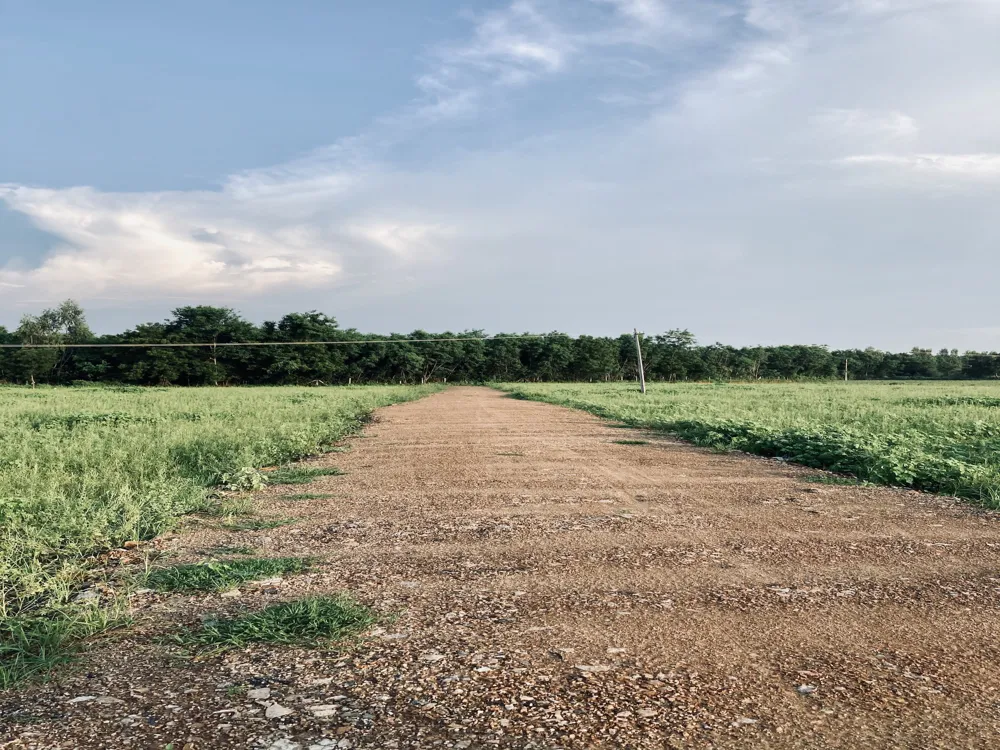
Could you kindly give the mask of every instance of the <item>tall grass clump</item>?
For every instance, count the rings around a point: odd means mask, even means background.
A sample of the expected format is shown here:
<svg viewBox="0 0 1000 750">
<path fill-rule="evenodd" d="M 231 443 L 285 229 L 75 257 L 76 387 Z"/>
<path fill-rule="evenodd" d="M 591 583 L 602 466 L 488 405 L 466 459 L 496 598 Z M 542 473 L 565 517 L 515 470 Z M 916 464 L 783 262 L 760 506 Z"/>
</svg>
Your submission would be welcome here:
<svg viewBox="0 0 1000 750">
<path fill-rule="evenodd" d="M 85 633 L 100 617 L 82 617 L 88 611 L 73 605 L 74 594 L 93 554 L 133 540 L 150 539 L 171 526 L 180 515 L 205 506 L 210 488 L 255 468 L 281 464 L 313 454 L 357 428 L 375 408 L 428 394 L 436 387 L 391 387 L 174 389 L 40 388 L 0 387 L 0 687 L 51 661 L 65 638 Z"/>
<path fill-rule="evenodd" d="M 644 397 L 633 384 L 510 384 L 501 387 L 516 396 L 577 408 L 633 426 L 670 433 L 699 445 L 782 458 L 803 465 L 852 475 L 861 480 L 959 496 L 994 508 L 1000 505 L 1000 383 L 943 382 L 931 383 L 813 383 L 693 384 L 652 384 Z"/>
</svg>

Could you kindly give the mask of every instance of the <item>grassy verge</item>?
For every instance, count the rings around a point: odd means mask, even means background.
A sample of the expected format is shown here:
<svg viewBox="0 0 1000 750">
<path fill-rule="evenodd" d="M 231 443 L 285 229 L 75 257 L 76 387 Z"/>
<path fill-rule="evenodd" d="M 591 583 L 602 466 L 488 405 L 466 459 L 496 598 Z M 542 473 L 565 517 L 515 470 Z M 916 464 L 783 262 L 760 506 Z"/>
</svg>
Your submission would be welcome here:
<svg viewBox="0 0 1000 750">
<path fill-rule="evenodd" d="M 97 629 L 101 624 L 73 601 L 74 592 L 90 566 L 93 554 L 133 540 L 150 539 L 175 524 L 180 515 L 212 506 L 208 501 L 213 487 L 256 476 L 258 467 L 280 465 L 317 453 L 358 428 L 375 408 L 428 395 L 437 387 L 393 387 L 177 389 L 47 388 L 32 389 L 0 387 L 0 686 L 4 687 L 59 660 L 67 644 Z M 242 509 L 225 507 L 219 509 L 223 516 Z"/>
<path fill-rule="evenodd" d="M 631 384 L 528 385 L 512 384 L 501 387 L 516 396 L 577 408 L 636 427 L 670 433 L 698 445 L 725 450 L 738 450 L 854 476 L 859 480 L 954 495 L 993 507 L 1000 507 L 1000 412 L 994 405 L 1000 385 L 975 383 L 885 384 L 790 383 L 786 384 L 652 384 L 644 397 Z"/>
</svg>

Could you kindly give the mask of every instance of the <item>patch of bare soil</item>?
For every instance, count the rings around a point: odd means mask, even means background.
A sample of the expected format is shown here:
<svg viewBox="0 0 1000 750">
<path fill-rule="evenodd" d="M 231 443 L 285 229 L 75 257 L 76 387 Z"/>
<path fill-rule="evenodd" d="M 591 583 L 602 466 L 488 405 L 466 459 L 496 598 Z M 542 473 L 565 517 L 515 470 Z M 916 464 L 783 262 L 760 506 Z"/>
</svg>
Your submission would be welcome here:
<svg viewBox="0 0 1000 750">
<path fill-rule="evenodd" d="M 387 408 L 348 453 L 330 454 L 314 464 L 340 466 L 347 475 L 318 478 L 312 485 L 270 488 L 260 496 L 262 515 L 295 523 L 262 531 L 229 531 L 204 523 L 160 541 L 180 561 L 203 559 L 212 549 L 250 545 L 269 556 L 311 555 L 320 561 L 312 571 L 283 580 L 244 585 L 239 596 L 139 594 L 134 600 L 136 623 L 127 634 L 95 642 L 77 666 L 49 682 L 0 695 L 0 746 L 26 748 L 272 748 L 514 748 L 813 747 L 983 748 L 1000 746 L 1000 538 L 997 517 L 947 499 L 887 489 L 817 485 L 804 480 L 811 472 L 764 459 L 712 453 L 658 437 L 623 431 L 580 412 L 512 399 L 490 389 L 455 388 L 421 401 Z M 216 614 L 310 595 L 348 591 L 384 615 L 384 623 L 355 642 L 322 650 L 258 646 L 195 661 L 162 641 L 162 635 Z M 283 497 L 305 491 L 334 497 L 293 501 Z M 646 446 L 614 443 L 630 435 L 651 441 Z"/>
</svg>

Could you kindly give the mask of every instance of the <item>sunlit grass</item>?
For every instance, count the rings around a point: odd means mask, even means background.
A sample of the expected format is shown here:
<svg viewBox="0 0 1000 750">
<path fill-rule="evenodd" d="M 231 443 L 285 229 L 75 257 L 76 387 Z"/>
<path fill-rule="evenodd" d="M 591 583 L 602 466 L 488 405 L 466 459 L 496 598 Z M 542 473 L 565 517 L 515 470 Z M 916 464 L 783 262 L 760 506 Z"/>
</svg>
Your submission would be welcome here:
<svg viewBox="0 0 1000 750">
<path fill-rule="evenodd" d="M 146 576 L 144 582 L 146 586 L 161 591 L 191 592 L 196 591 L 225 591 L 245 582 L 298 573 L 306 570 L 310 562 L 307 558 L 245 558 L 236 560 L 181 565 L 151 570 Z"/>
<path fill-rule="evenodd" d="M 331 597 L 318 597 L 272 605 L 262 610 L 233 617 L 205 621 L 201 628 L 183 631 L 174 637 L 175 642 L 190 648 L 220 651 L 243 647 L 252 643 L 268 643 L 284 645 L 314 645 L 324 641 L 337 640 L 361 631 L 375 623 L 377 619 L 373 611 L 345 595 Z"/>
</svg>

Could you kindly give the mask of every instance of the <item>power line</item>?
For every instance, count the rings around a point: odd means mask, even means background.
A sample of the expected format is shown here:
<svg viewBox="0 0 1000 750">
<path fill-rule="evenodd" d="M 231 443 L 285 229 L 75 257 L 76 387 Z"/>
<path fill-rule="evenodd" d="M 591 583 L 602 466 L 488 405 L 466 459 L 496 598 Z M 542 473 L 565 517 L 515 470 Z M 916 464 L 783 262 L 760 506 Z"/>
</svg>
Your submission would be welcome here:
<svg viewBox="0 0 1000 750">
<path fill-rule="evenodd" d="M 481 337 L 457 337 L 418 339 L 395 339 L 316 341 L 274 342 L 219 342 L 167 343 L 70 343 L 48 344 L 0 344 L 1 349 L 45 349 L 126 348 L 176 348 L 199 347 L 205 348 L 230 347 L 316 346 L 325 345 L 331 346 L 344 345 L 455 342 L 530 339 L 549 338 L 560 334 L 525 334 Z"/>
</svg>

